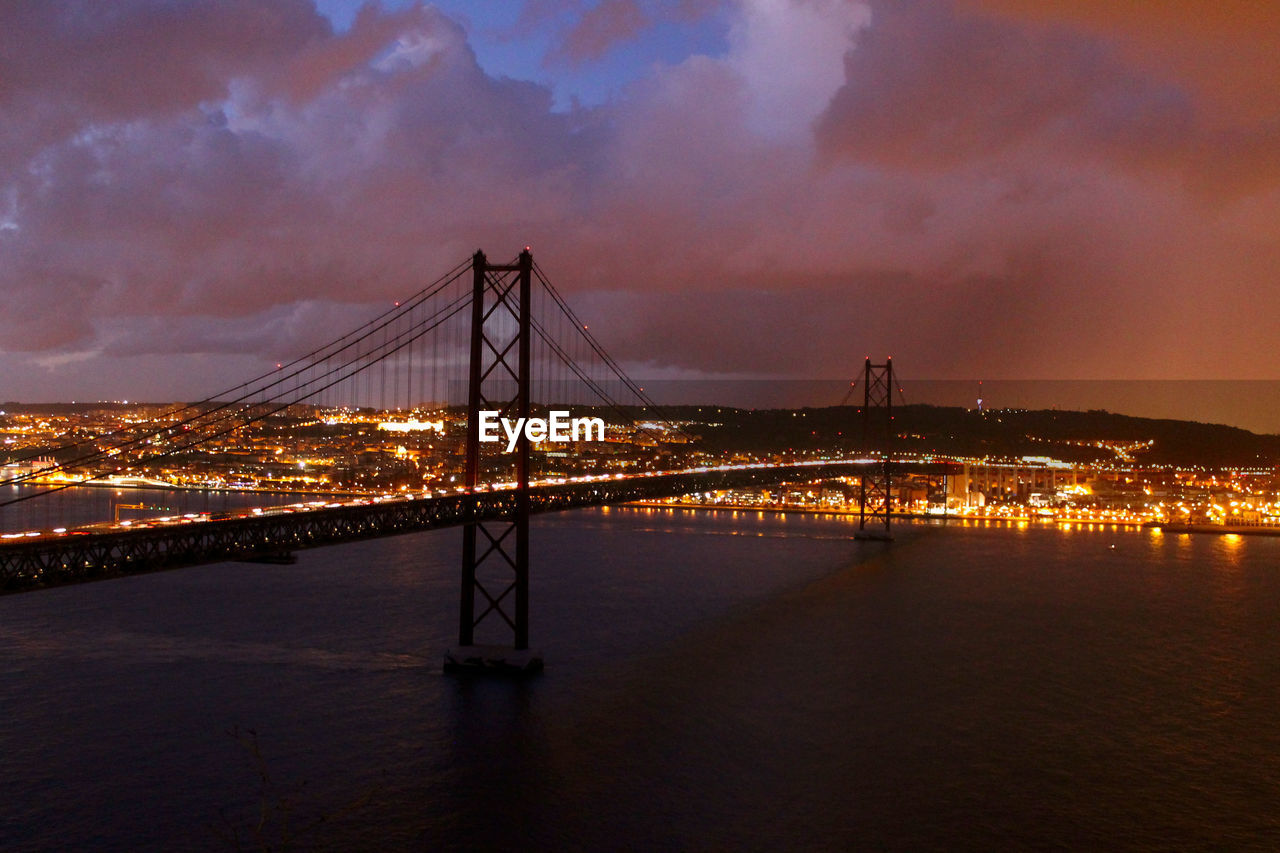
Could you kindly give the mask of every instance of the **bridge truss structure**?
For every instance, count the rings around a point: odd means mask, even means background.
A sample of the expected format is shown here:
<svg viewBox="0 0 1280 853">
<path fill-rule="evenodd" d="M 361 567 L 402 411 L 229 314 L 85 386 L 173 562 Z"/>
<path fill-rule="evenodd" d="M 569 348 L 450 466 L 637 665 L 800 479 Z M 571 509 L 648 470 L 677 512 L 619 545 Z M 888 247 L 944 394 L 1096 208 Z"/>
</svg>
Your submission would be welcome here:
<svg viewBox="0 0 1280 853">
<path fill-rule="evenodd" d="M 531 485 L 527 490 L 479 488 L 476 492 L 428 497 L 408 496 L 307 509 L 271 508 L 240 518 L 194 521 L 182 519 L 148 528 L 17 541 L 0 546 L 0 591 L 12 592 L 225 561 L 269 562 L 286 552 L 453 526 L 509 521 L 523 490 L 530 514 L 673 496 L 698 491 L 744 488 L 792 479 L 855 476 L 868 464 L 851 460 L 783 465 L 739 465 L 625 478 L 604 477 L 577 482 Z"/>
<path fill-rule="evenodd" d="M 821 478 L 857 475 L 860 479 L 860 534 L 889 531 L 891 466 L 886 438 L 882 461 L 871 465 L 852 461 L 732 466 L 533 483 L 528 432 L 521 432 L 511 452 L 481 440 L 479 414 L 487 410 L 512 419 L 529 418 L 538 405 L 590 405 L 594 411 L 611 412 L 640 432 L 663 420 L 661 437 L 683 433 L 606 352 L 539 267 L 527 247 L 512 262 L 492 263 L 481 250 L 424 288 L 341 337 L 243 383 L 163 413 L 150 422 L 130 425 L 59 448 L 56 464 L 8 479 L 2 485 L 24 485 L 55 474 L 65 481 L 0 500 L 0 507 L 120 474 L 152 473 L 282 417 L 306 411 L 396 411 L 411 419 L 431 401 L 435 407 L 466 406 L 465 464 L 461 488 L 319 507 L 264 509 L 238 518 L 180 519 L 123 530 L 71 530 L 60 536 L 0 544 L 0 591 L 15 591 L 226 560 L 280 561 L 300 549 L 455 525 L 463 528 L 458 642 L 464 650 L 484 641 L 525 653 L 529 644 L 529 519 L 533 513 L 778 482 L 791 477 Z M 893 364 L 872 365 L 868 358 L 864 373 L 863 437 L 891 436 Z M 465 370 L 466 382 L 449 379 Z M 632 415 L 644 411 L 644 425 Z"/>
<path fill-rule="evenodd" d="M 868 470 L 864 470 L 859 479 L 859 530 L 856 538 L 892 541 L 891 525 L 894 419 L 892 394 L 895 387 L 892 360 L 888 357 L 884 364 L 873 364 L 869 357 L 865 360 L 863 385 L 864 397 L 861 413 L 863 447 L 865 451 L 879 453 L 881 461 Z"/>
</svg>

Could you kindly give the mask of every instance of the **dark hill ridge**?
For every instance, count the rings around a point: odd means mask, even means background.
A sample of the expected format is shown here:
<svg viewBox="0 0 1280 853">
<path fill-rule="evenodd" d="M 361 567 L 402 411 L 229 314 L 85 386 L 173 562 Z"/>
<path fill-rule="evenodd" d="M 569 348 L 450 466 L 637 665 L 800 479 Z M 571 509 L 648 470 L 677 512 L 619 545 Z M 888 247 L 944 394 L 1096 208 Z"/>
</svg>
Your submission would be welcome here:
<svg viewBox="0 0 1280 853">
<path fill-rule="evenodd" d="M 894 407 L 898 450 L 992 457 L 1048 456 L 1066 461 L 1114 461 L 1114 452 L 1087 444 L 1091 442 L 1155 442 L 1135 456 L 1135 464 L 1217 467 L 1264 467 L 1280 465 L 1280 435 L 1260 434 L 1225 425 L 1176 420 L 1133 417 L 1100 410 L 1081 411 L 1004 409 L 981 412 L 972 409 L 915 404 Z M 796 451 L 852 452 L 860 449 L 862 426 L 858 408 L 850 406 L 792 409 L 743 409 L 719 406 L 674 406 L 661 409 L 666 418 L 697 423 L 690 431 L 703 437 L 703 448 L 713 452 L 770 453 Z M 141 408 L 176 408 L 176 404 L 128 404 L 109 402 L 34 404 L 0 403 L 0 408 L 12 414 L 67 414 Z M 625 412 L 639 419 L 655 417 L 653 410 L 629 409 Z M 600 408 L 596 413 L 610 419 L 618 413 Z M 578 413 L 587 407 L 571 406 Z"/>
<path fill-rule="evenodd" d="M 1219 467 L 1256 467 L 1280 464 L 1280 436 L 1258 434 L 1230 426 L 1177 420 L 1130 417 L 1105 411 L 1019 410 L 994 410 L 982 412 L 958 407 L 911 405 L 894 408 L 897 446 L 902 451 L 933 452 L 972 456 L 1048 456 L 1067 461 L 1115 460 L 1113 451 L 1081 444 L 1099 441 L 1118 443 L 1154 441 L 1151 447 L 1135 455 L 1135 464 Z M 708 450 L 771 452 L 791 450 L 855 450 L 861 445 L 861 418 L 856 407 L 757 410 L 705 407 L 678 407 L 666 411 L 669 416 L 708 424 L 693 430 L 703 435 Z"/>
<path fill-rule="evenodd" d="M 148 405 L 153 407 L 158 404 L 138 404 L 114 401 L 48 403 L 23 403 L 14 401 L 0 402 L 0 410 L 15 414 L 56 415 L 79 414 L 97 411 L 122 411 Z"/>
</svg>

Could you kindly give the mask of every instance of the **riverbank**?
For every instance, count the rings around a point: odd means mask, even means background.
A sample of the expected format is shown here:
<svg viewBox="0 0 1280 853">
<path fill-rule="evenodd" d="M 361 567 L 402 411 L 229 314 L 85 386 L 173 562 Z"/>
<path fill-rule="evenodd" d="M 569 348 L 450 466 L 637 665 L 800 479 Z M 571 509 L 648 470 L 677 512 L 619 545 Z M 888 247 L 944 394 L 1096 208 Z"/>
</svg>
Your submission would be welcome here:
<svg viewBox="0 0 1280 853">
<path fill-rule="evenodd" d="M 1142 526 L 1160 530 L 1166 533 L 1201 533 L 1223 535 L 1227 534 L 1261 536 L 1280 536 L 1280 527 L 1249 525 L 1221 525 L 1211 524 L 1207 525 L 1164 523 L 1154 523 L 1150 522 Z"/>
<path fill-rule="evenodd" d="M 68 489 L 126 489 L 221 494 L 226 493 L 243 494 L 294 495 L 316 497 L 353 497 L 367 495 L 363 492 L 327 490 L 329 491 L 288 489 L 219 487 L 176 484 L 144 478 L 123 478 L 115 481 L 98 481 L 71 483 L 62 480 L 42 479 L 30 479 L 14 485 Z"/>
<path fill-rule="evenodd" d="M 1137 528 L 1150 524 L 1142 520 L 1102 519 L 1083 517 L 1047 517 L 1035 515 L 990 517 L 952 514 L 902 513 L 894 512 L 892 519 L 944 522 L 1036 524 L 1045 526 L 1068 525 L 1110 525 Z M 678 501 L 656 500 L 631 502 L 628 506 L 719 512 L 758 512 L 762 513 L 848 516 L 857 517 L 860 512 L 855 508 L 791 506 L 769 506 L 738 504 L 691 504 Z"/>
</svg>

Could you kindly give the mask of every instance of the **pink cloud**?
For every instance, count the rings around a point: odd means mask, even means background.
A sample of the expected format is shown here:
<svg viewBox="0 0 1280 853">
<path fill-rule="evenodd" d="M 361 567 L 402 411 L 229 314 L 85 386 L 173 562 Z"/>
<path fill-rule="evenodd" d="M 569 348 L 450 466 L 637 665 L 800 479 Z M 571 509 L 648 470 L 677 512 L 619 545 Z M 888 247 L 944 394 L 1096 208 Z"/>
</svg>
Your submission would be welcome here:
<svg viewBox="0 0 1280 853">
<path fill-rule="evenodd" d="M 908 3 L 885 7 L 846 58 L 846 81 L 816 126 L 817 140 L 826 154 L 893 164 L 942 168 L 999 156 L 1010 149 L 1040 143 L 1085 156 L 1107 156 L 1120 148 L 1156 158 L 1188 145 L 1194 133 L 1194 109 L 1188 97 L 1173 87 L 1152 82 L 1124 65 L 1105 44 L 1056 31 L 1029 33 L 1009 23 L 957 14 L 938 4 Z"/>
<path fill-rule="evenodd" d="M 644 29 L 651 25 L 651 20 L 636 0 L 603 0 L 586 10 L 568 32 L 555 55 L 572 63 L 583 63 L 599 59 L 611 50 L 615 45 L 633 38 Z"/>
<path fill-rule="evenodd" d="M 178 395 L 181 377 L 164 374 L 174 352 L 199 350 L 218 360 L 259 347 L 309 349 L 366 309 L 409 294 L 480 246 L 496 255 L 527 244 L 619 358 L 669 370 L 842 376 L 867 353 L 892 353 L 909 376 L 1128 376 L 1267 375 L 1280 255 L 1276 125 L 1249 118 L 1204 120 L 1200 96 L 1097 35 L 935 3 L 876 4 L 867 24 L 845 38 L 849 7 L 802 0 L 806 27 L 826 13 L 839 37 L 822 41 L 811 67 L 835 70 L 831 87 L 786 80 L 823 114 L 771 110 L 787 133 L 759 133 L 754 122 L 765 89 L 770 30 L 745 31 L 724 57 L 696 56 L 656 70 L 605 107 L 556 112 L 546 87 L 486 75 L 460 26 L 426 6 L 364 11 L 348 33 L 336 34 L 302 2 L 149 4 L 136 0 L 100 18 L 75 3 L 8 4 L 0 12 L 31 44 L 5 56 L 0 101 L 0 338 L 7 353 L 104 354 L 66 370 L 158 359 L 144 381 Z M 789 26 L 788 5 L 770 15 L 739 15 L 734 27 Z M 40 45 L 59 63 L 42 79 Z M 1221 341 L 1211 362 L 1201 343 Z"/>
</svg>

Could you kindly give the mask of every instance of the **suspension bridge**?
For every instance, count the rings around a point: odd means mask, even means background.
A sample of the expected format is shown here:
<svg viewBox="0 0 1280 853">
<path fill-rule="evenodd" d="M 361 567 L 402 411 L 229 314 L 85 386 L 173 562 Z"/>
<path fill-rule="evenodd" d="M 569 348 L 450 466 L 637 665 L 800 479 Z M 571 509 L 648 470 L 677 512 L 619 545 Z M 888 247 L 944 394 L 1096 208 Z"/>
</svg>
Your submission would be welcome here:
<svg viewBox="0 0 1280 853">
<path fill-rule="evenodd" d="M 121 475 L 162 476 L 239 437 L 269 440 L 272 430 L 321 442 L 339 426 L 333 413 L 383 412 L 393 429 L 426 431 L 424 479 L 400 491 L 210 517 L 172 516 L 138 525 L 63 529 L 0 543 L 0 589 L 10 592 L 228 560 L 286 562 L 296 550 L 451 526 L 463 528 L 458 650 L 450 659 L 455 665 L 504 663 L 522 668 L 540 668 L 540 659 L 529 651 L 529 519 L 536 513 L 797 480 L 856 477 L 861 483 L 859 537 L 890 539 L 892 363 L 864 365 L 862 413 L 865 453 L 858 458 L 709 465 L 697 458 L 695 437 L 657 405 L 601 345 L 525 249 L 510 263 L 494 264 L 480 251 L 410 297 L 326 345 L 195 403 L 174 407 L 147 422 L 76 440 L 56 450 L 53 463 L 0 482 L 29 487 L 0 503 L 2 507 Z M 528 425 L 558 408 L 576 407 L 601 416 L 614 443 L 638 440 L 655 451 L 643 463 L 610 456 L 581 440 L 556 449 L 547 435 L 526 427 L 494 441 L 481 430 L 482 417 Z M 444 426 L 451 417 L 460 425 L 454 440 Z"/>
</svg>

